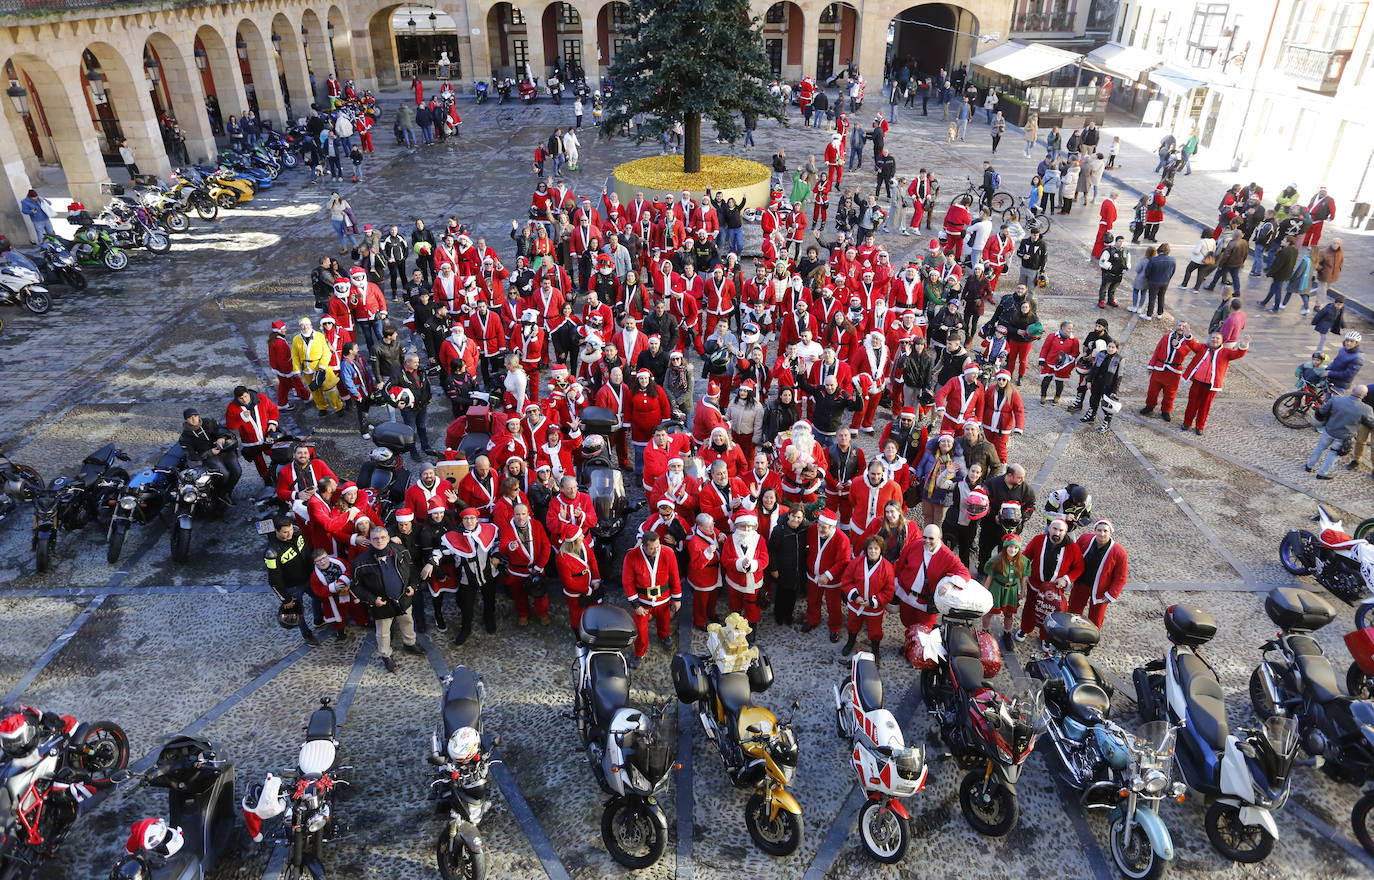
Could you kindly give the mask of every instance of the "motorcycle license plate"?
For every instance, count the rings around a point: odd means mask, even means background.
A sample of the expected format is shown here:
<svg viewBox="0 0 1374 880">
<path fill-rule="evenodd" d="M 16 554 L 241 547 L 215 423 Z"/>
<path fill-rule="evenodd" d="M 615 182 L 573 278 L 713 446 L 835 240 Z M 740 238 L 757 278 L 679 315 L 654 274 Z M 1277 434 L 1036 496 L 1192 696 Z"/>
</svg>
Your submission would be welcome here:
<svg viewBox="0 0 1374 880">
<path fill-rule="evenodd" d="M 271 518 L 257 521 L 256 526 L 257 535 L 265 535 L 273 533 L 275 529 Z"/>
</svg>

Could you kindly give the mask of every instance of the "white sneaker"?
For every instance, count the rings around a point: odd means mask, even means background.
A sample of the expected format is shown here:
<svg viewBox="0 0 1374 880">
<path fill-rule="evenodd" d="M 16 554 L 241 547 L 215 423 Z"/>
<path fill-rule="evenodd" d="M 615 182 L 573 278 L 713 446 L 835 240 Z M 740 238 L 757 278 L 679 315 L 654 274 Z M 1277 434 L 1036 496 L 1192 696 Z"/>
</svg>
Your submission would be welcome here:
<svg viewBox="0 0 1374 880">
<path fill-rule="evenodd" d="M 1131 306 L 1126 310 L 1131 313 L 1136 313 L 1139 311 L 1139 307 L 1135 306 Z"/>
<path fill-rule="evenodd" d="M 1151 316 L 1147 314 L 1140 313 L 1141 319 L 1148 322 L 1152 320 Z"/>
</svg>

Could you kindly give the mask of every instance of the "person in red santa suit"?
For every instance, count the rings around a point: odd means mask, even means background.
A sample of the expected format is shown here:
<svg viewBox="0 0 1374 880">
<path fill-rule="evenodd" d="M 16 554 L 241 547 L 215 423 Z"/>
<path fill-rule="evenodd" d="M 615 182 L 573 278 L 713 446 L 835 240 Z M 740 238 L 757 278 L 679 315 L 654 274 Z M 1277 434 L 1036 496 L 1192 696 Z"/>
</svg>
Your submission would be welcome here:
<svg viewBox="0 0 1374 880">
<path fill-rule="evenodd" d="M 639 355 L 648 350 L 648 335 L 639 329 L 635 319 L 631 314 L 627 314 L 622 318 L 621 329 L 614 334 L 612 340 L 627 365 L 633 365 L 637 362 Z"/>
<path fill-rule="evenodd" d="M 1049 386 L 1053 381 L 1056 391 L 1051 405 L 1059 405 L 1065 381 L 1072 377 L 1076 363 L 1081 351 L 1079 340 L 1073 333 L 1074 327 L 1071 321 L 1063 321 L 1055 334 L 1048 335 L 1042 345 L 1038 361 L 1042 377 L 1040 401 L 1043 406 L 1046 402 Z"/>
<path fill-rule="evenodd" d="M 571 527 L 578 527 L 585 535 L 589 546 L 593 543 L 592 532 L 598 521 L 590 496 L 586 493 L 578 490 L 576 476 L 566 474 L 559 482 L 559 492 L 551 499 L 546 517 L 546 525 L 549 533 L 562 534 Z"/>
<path fill-rule="evenodd" d="M 879 662 L 885 612 L 895 593 L 895 571 L 892 563 L 884 557 L 885 544 L 881 537 L 873 535 L 863 539 L 860 553 L 847 566 L 842 579 L 848 613 L 846 628 L 848 638 L 842 650 L 842 656 L 848 656 L 855 651 L 857 638 L 861 629 L 866 629 L 875 664 Z"/>
<path fill-rule="evenodd" d="M 321 319 L 321 334 L 325 341 L 328 353 L 328 360 L 323 364 L 337 376 L 340 369 L 341 361 L 341 352 L 343 345 L 352 340 L 349 334 L 339 327 L 333 316 L 326 314 Z"/>
<path fill-rule="evenodd" d="M 538 378 L 542 364 L 548 353 L 546 332 L 539 326 L 539 315 L 532 309 L 526 309 L 522 312 L 520 323 L 512 334 L 508 343 L 509 350 L 517 354 L 522 367 L 531 379 L 525 392 L 528 400 L 539 401 Z"/>
<path fill-rule="evenodd" d="M 902 502 L 901 489 L 895 481 L 889 478 L 885 469 L 877 460 L 868 463 L 864 478 L 851 481 L 849 495 L 851 515 L 847 530 L 855 550 L 859 549 L 864 534 L 873 522 L 882 518 L 885 505 L 890 501 Z"/>
<path fill-rule="evenodd" d="M 995 374 L 992 387 L 984 390 L 980 420 L 984 426 L 989 440 L 997 451 L 1001 461 L 1008 462 L 1008 445 L 1010 436 L 1023 433 L 1025 424 L 1024 405 L 1019 391 L 1012 385 L 1010 372 L 1004 369 Z"/>
<path fill-rule="evenodd" d="M 322 327 L 326 318 L 332 318 L 341 332 L 346 333 L 346 338 L 340 341 L 353 341 L 353 286 L 347 277 L 339 276 L 334 279 L 334 292 L 326 306 L 321 321 Z"/>
<path fill-rule="evenodd" d="M 615 366 L 609 370 L 607 381 L 603 382 L 597 390 L 592 405 L 606 409 L 615 415 L 619 427 L 611 433 L 610 440 L 616 451 L 617 459 L 622 470 L 633 470 L 632 460 L 629 453 L 629 432 L 624 426 L 628 421 L 629 414 L 626 407 L 629 397 L 628 391 L 623 379 L 623 367 Z"/>
<path fill-rule="evenodd" d="M 630 438 L 635 450 L 635 472 L 642 475 L 645 471 L 645 450 L 659 425 L 672 416 L 671 404 L 666 391 L 655 382 L 651 371 L 642 368 L 636 371 L 633 383 L 629 386 L 626 408 L 630 415 Z"/>
<path fill-rule="evenodd" d="M 290 342 L 285 337 L 286 324 L 280 320 L 272 322 L 268 343 L 268 366 L 277 380 L 276 403 L 279 407 L 287 405 L 290 394 L 294 391 L 298 400 L 305 401 L 310 399 L 310 394 L 299 374 L 295 371 L 292 359 Z"/>
<path fill-rule="evenodd" d="M 473 461 L 471 469 L 458 485 L 456 495 L 452 503 L 460 503 L 464 506 L 477 509 L 482 517 L 489 521 L 493 514 L 495 501 L 498 493 L 495 472 L 492 467 L 490 458 L 485 454 L 479 454 Z M 425 479 L 422 472 L 421 483 Z"/>
<path fill-rule="evenodd" d="M 311 592 L 319 598 L 323 613 L 323 621 L 335 630 L 335 640 L 342 641 L 345 637 L 345 630 L 349 622 L 364 628 L 368 627 L 371 621 L 366 607 L 352 595 L 348 567 L 344 560 L 330 554 L 322 548 L 316 548 L 313 552 L 313 564 L 310 583 Z"/>
<path fill-rule="evenodd" d="M 1185 321 L 1178 321 L 1172 332 L 1162 337 L 1157 344 L 1147 365 L 1150 376 L 1145 404 L 1140 410 L 1141 415 L 1151 415 L 1159 402 L 1162 420 L 1171 421 L 1171 415 L 1182 375 L 1185 360 L 1190 352 L 1186 342 L 1192 339 L 1190 325 Z"/>
<path fill-rule="evenodd" d="M 555 479 L 560 481 L 564 475 L 575 475 L 572 449 L 563 440 L 563 429 L 556 425 L 549 425 L 544 432 L 544 442 L 534 450 L 534 463 L 536 468 L 542 465 L 548 465 Z"/>
<path fill-rule="evenodd" d="M 407 489 L 405 495 L 405 505 L 413 511 L 428 511 L 431 500 L 437 497 L 440 502 L 456 508 L 458 503 L 458 495 L 452 483 L 438 478 L 436 466 L 432 463 L 421 463 L 418 467 L 418 477 Z"/>
<path fill-rule="evenodd" d="M 803 633 L 813 631 L 820 623 L 823 603 L 826 613 L 831 643 L 838 643 L 842 626 L 843 580 L 844 573 L 853 555 L 850 542 L 840 531 L 838 513 L 827 508 L 819 514 L 816 523 L 808 529 L 806 541 L 807 617 L 802 629 Z"/>
<path fill-rule="evenodd" d="M 580 529 L 568 528 L 562 537 L 555 563 L 559 579 L 566 601 L 570 624 L 575 636 L 578 632 L 581 617 L 585 608 L 600 601 L 596 598 L 601 586 L 598 564 L 594 554 L 587 549 L 585 537 Z"/>
<path fill-rule="evenodd" d="M 1094 525 L 1092 534 L 1085 533 L 1077 539 L 1076 544 L 1083 557 L 1083 572 L 1075 581 L 1069 597 L 1068 610 L 1074 613 L 1085 614 L 1099 629 L 1103 626 L 1107 606 L 1120 597 L 1125 588 L 1129 572 L 1128 556 L 1125 548 L 1114 540 L 1114 526 L 1109 520 L 1099 519 Z"/>
<path fill-rule="evenodd" d="M 703 465 L 709 468 L 718 460 L 725 461 L 729 475 L 732 479 L 740 477 L 749 469 L 748 461 L 743 450 L 734 442 L 728 429 L 723 425 L 718 425 L 712 429 L 707 443 L 702 446 L 699 452 Z"/>
<path fill-rule="evenodd" d="M 1100 259 L 1110 239 L 1110 234 L 1117 219 L 1117 211 L 1114 198 L 1117 194 L 1113 192 L 1110 197 L 1103 199 L 1099 212 L 1099 223 L 1091 254 L 1094 259 Z"/>
<path fill-rule="evenodd" d="M 531 597 L 533 612 L 543 626 L 550 622 L 548 593 L 541 585 L 534 589 L 548 563 L 551 551 L 549 540 L 542 525 L 531 518 L 529 507 L 523 503 L 515 506 L 512 518 L 499 531 L 499 552 L 507 565 L 503 580 L 510 589 L 517 616 L 517 626 L 527 626 L 531 611 Z"/>
<path fill-rule="evenodd" d="M 1015 251 L 1015 244 L 1009 233 L 1009 228 L 1008 224 L 1002 224 L 998 232 L 990 237 L 983 247 L 982 258 L 990 290 L 995 292 L 1000 278 L 1005 271 L 1009 260 Z"/>
<path fill-rule="evenodd" d="M 466 334 L 477 346 L 480 359 L 480 367 L 483 383 L 489 387 L 492 383 L 492 375 L 499 367 L 508 336 L 497 313 L 489 309 L 486 303 L 479 302 L 477 310 L 468 320 Z"/>
<path fill-rule="evenodd" d="M 672 502 L 680 514 L 689 519 L 695 516 L 698 509 L 701 486 L 698 480 L 685 472 L 684 459 L 676 456 L 667 461 L 667 470 L 656 477 L 654 484 L 648 491 L 648 501 L 656 509 L 660 501 L 667 500 Z"/>
<path fill-rule="evenodd" d="M 524 488 L 527 476 L 524 472 L 525 464 L 523 459 L 514 458 L 507 461 L 507 467 L 499 474 L 499 495 L 493 506 L 492 521 L 501 532 L 513 520 L 516 507 L 522 505 L 529 506 L 529 500 Z"/>
<path fill-rule="evenodd" d="M 727 277 L 723 265 L 718 265 L 712 269 L 711 276 L 705 283 L 705 319 L 704 336 L 709 338 L 714 332 L 717 324 L 723 320 L 728 323 L 735 310 L 736 287 L 734 281 Z"/>
<path fill-rule="evenodd" d="M 486 452 L 492 467 L 498 471 L 504 468 L 507 460 L 511 458 L 529 459 L 529 451 L 524 442 L 520 419 L 513 413 L 502 420 L 498 415 L 498 422 L 505 422 L 492 433 L 487 443 Z"/>
<path fill-rule="evenodd" d="M 685 548 L 687 559 L 687 579 L 693 593 L 692 603 L 694 628 L 704 631 L 708 623 L 718 621 L 716 607 L 720 589 L 724 582 L 721 571 L 721 546 L 725 537 L 715 529 L 714 522 L 709 514 L 701 513 L 696 516 L 694 529 L 687 540 Z"/>
<path fill-rule="evenodd" d="M 855 388 L 861 402 L 861 407 L 852 417 L 851 426 L 869 434 L 874 434 L 873 424 L 885 384 L 889 377 L 889 352 L 883 334 L 876 329 L 868 333 L 865 342 L 853 356 L 850 364 Z"/>
<path fill-rule="evenodd" d="M 969 208 L 964 205 L 962 201 L 956 200 L 946 212 L 943 224 L 942 240 L 945 247 L 957 260 L 961 258 L 964 244 L 964 232 L 972 220 Z"/>
<path fill-rule="evenodd" d="M 757 625 L 761 615 L 758 602 L 761 587 L 763 586 L 769 558 L 766 537 L 760 535 L 757 515 L 753 510 L 741 509 L 733 515 L 733 530 L 721 547 L 721 569 L 725 582 L 729 588 L 729 606 L 732 612 L 740 612 L 751 625 Z"/>
<path fill-rule="evenodd" d="M 904 630 L 915 624 L 938 625 L 938 614 L 934 601 L 935 588 L 945 577 L 968 578 L 969 572 L 952 549 L 942 541 L 942 528 L 932 522 L 923 529 L 921 541 L 907 544 L 895 568 L 895 595 L 899 602 L 899 616 Z"/>
<path fill-rule="evenodd" d="M 493 524 L 479 521 L 479 510 L 467 508 L 460 513 L 460 531 L 450 531 L 443 537 L 441 555 L 455 557 L 460 587 L 457 598 L 463 621 L 454 642 L 461 645 L 470 633 L 474 620 L 476 596 L 481 593 L 483 603 L 483 625 L 488 633 L 496 633 L 495 598 L 496 571 L 495 564 L 499 550 L 499 532 Z"/>
<path fill-rule="evenodd" d="M 1222 333 L 1217 332 L 1210 334 L 1206 344 L 1193 338 L 1182 343 L 1194 357 L 1184 372 L 1182 377 L 1190 381 L 1189 395 L 1181 429 L 1187 431 L 1196 422 L 1195 434 L 1202 435 L 1214 399 L 1221 389 L 1223 380 L 1231 361 L 1244 357 L 1252 339 L 1248 334 L 1237 348 L 1224 347 Z"/>
<path fill-rule="evenodd" d="M 699 497 L 699 504 L 701 512 L 710 514 L 715 521 L 717 530 L 728 534 L 731 528 L 731 515 L 742 506 L 748 493 L 742 480 L 730 476 L 727 464 L 720 459 L 712 464 L 709 473 L 709 479 L 702 485 Z"/>
<path fill-rule="evenodd" d="M 767 489 L 771 488 L 775 490 L 781 495 L 781 478 L 778 472 L 770 468 L 770 459 L 767 453 L 761 451 L 754 454 L 753 461 L 753 467 L 742 475 L 746 490 L 748 494 L 744 502 L 745 507 L 757 509 L 759 500 Z"/>
<path fill-rule="evenodd" d="M 1021 624 L 1012 638 L 1021 642 L 1030 632 L 1037 631 L 1044 638 L 1043 624 L 1051 613 L 1065 609 L 1070 588 L 1083 575 L 1084 562 L 1081 550 L 1068 536 L 1068 525 L 1061 517 L 1050 521 L 1047 532 L 1033 537 L 1026 548 L 1025 554 L 1030 566 L 1027 580 L 1028 590 L 1025 598 Z"/>
<path fill-rule="evenodd" d="M 276 494 L 281 501 L 288 505 L 301 498 L 308 491 L 315 491 L 320 480 L 326 477 L 337 479 L 331 468 L 323 460 L 316 457 L 312 446 L 303 442 L 296 445 L 293 450 L 291 463 L 280 470 L 276 480 Z"/>
<path fill-rule="evenodd" d="M 660 498 L 655 505 L 656 514 L 652 514 L 641 524 L 636 533 L 637 538 L 647 531 L 653 531 L 658 534 L 663 544 L 679 552 L 685 547 L 690 531 L 687 521 L 677 515 L 675 502 L 666 498 Z M 685 557 L 680 557 L 680 561 L 685 561 Z"/>
<path fill-rule="evenodd" d="M 241 385 L 235 387 L 233 397 L 227 407 L 223 424 L 226 429 L 236 431 L 240 438 L 240 449 L 243 457 L 253 462 L 266 487 L 276 486 L 276 476 L 267 457 L 270 451 L 269 436 L 277 431 L 279 419 L 279 408 L 268 399 L 258 393 Z"/>
<path fill-rule="evenodd" d="M 450 382 L 456 369 L 455 364 L 461 362 L 469 375 L 476 375 L 479 361 L 477 345 L 467 336 L 464 322 L 458 322 L 453 324 L 448 335 L 440 347 L 439 362 L 446 380 Z"/>
<path fill-rule="evenodd" d="M 681 462 L 693 454 L 695 446 L 690 435 L 685 433 L 671 433 L 666 424 L 661 423 L 653 428 L 650 441 L 644 449 L 643 460 L 642 486 L 647 493 L 653 491 L 659 477 L 668 472 L 672 459 L 677 458 Z"/>
<path fill-rule="evenodd" d="M 671 617 L 680 607 L 681 589 L 676 556 L 672 549 L 662 546 L 657 533 L 650 531 L 643 535 L 637 548 L 631 549 L 625 556 L 622 572 L 622 581 L 626 597 L 634 609 L 636 632 L 633 657 L 629 662 L 630 667 L 637 667 L 647 652 L 650 620 L 654 622 L 658 639 L 665 648 L 671 650 Z"/>
<path fill-rule="evenodd" d="M 980 367 L 971 363 L 963 369 L 962 375 L 951 378 L 934 393 L 935 413 L 941 420 L 938 433 L 960 434 L 965 421 L 978 419 L 984 398 L 984 389 L 978 381 Z"/>
<path fill-rule="evenodd" d="M 698 444 L 707 444 L 715 428 L 725 428 L 728 436 L 729 424 L 721 409 L 719 401 L 721 389 L 718 383 L 711 381 L 708 385 L 706 394 L 699 400 L 693 413 L 692 432 L 693 440 Z"/>
<path fill-rule="evenodd" d="M 830 143 L 824 149 L 824 159 L 826 166 L 826 177 L 833 187 L 841 185 L 843 174 L 843 136 L 837 132 L 832 135 Z"/>
</svg>

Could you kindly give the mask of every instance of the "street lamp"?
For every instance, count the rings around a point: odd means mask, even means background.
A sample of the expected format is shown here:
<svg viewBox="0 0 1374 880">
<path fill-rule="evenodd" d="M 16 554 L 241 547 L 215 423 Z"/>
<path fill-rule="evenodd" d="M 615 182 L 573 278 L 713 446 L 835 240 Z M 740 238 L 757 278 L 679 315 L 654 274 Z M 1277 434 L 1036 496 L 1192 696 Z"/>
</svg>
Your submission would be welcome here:
<svg viewBox="0 0 1374 880">
<path fill-rule="evenodd" d="M 248 46 L 241 34 L 236 36 L 236 51 L 238 56 L 241 61 L 246 61 L 248 56 Z"/>
<path fill-rule="evenodd" d="M 437 16 L 432 10 L 428 17 L 429 22 L 431 26 L 432 31 L 437 31 Z"/>
<path fill-rule="evenodd" d="M 283 39 L 281 35 L 277 33 L 272 33 L 271 40 L 276 54 L 280 57 L 282 53 L 282 41 Z"/>
<path fill-rule="evenodd" d="M 206 70 L 208 62 L 208 56 L 204 49 L 200 46 L 196 46 L 193 53 L 195 65 L 202 73 Z"/>
<path fill-rule="evenodd" d="M 6 94 L 10 99 L 17 114 L 26 119 L 29 115 L 28 91 L 16 81 L 12 80 L 10 86 L 6 89 Z"/>
<path fill-rule="evenodd" d="M 104 103 L 106 98 L 103 74 L 95 70 L 88 70 L 85 76 L 90 86 L 91 91 L 96 103 Z"/>
<path fill-rule="evenodd" d="M 158 63 L 154 57 L 149 55 L 145 57 L 144 66 L 149 83 L 151 88 L 155 88 L 160 81 L 160 68 Z"/>
<path fill-rule="evenodd" d="M 407 26 L 408 35 L 412 38 L 416 37 L 417 25 L 413 17 L 410 17 L 407 22 L 406 28 Z"/>
</svg>

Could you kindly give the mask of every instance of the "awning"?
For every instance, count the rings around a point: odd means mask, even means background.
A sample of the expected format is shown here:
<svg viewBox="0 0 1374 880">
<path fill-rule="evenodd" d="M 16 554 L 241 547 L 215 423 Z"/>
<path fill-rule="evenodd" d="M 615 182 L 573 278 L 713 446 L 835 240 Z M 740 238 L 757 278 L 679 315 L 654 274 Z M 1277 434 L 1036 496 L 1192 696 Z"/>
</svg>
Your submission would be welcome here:
<svg viewBox="0 0 1374 880">
<path fill-rule="evenodd" d="M 1109 42 L 1094 49 L 1086 56 L 1088 62 L 1096 65 L 1112 75 L 1120 77 L 1129 83 L 1138 80 L 1142 73 L 1160 65 L 1161 61 L 1157 57 L 1142 49 L 1113 42 Z"/>
<path fill-rule="evenodd" d="M 1179 95 L 1185 95 L 1194 88 L 1205 87 L 1207 83 L 1168 65 L 1165 65 L 1149 72 L 1148 77 L 1149 81 L 1160 87 L 1164 91 Z"/>
<path fill-rule="evenodd" d="M 1012 41 L 998 46 L 971 59 L 971 64 L 1020 82 L 1029 82 L 1066 66 L 1077 64 L 1083 56 L 1043 44 L 1026 44 Z"/>
</svg>

